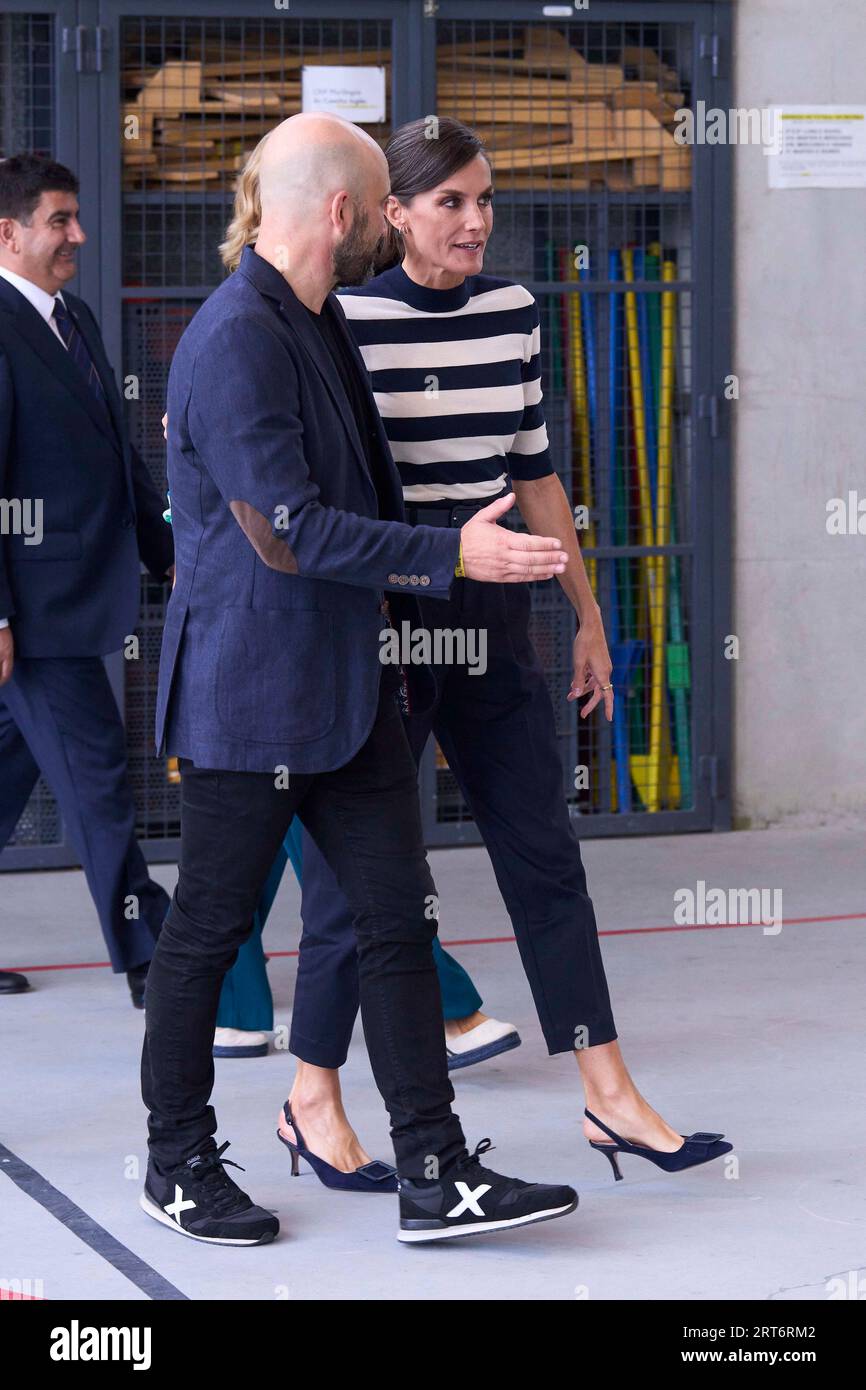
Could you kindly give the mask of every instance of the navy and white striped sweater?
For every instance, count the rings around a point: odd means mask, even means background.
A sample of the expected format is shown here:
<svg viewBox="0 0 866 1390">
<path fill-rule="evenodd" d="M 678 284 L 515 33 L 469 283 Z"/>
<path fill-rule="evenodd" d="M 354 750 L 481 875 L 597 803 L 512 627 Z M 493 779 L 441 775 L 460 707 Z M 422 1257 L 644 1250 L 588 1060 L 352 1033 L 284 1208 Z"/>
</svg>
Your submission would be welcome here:
<svg viewBox="0 0 866 1390">
<path fill-rule="evenodd" d="M 455 289 L 439 290 L 417 285 L 398 265 L 357 288 L 341 288 L 338 297 L 371 377 L 375 398 L 402 482 L 406 501 L 483 500 L 504 491 L 510 477 L 518 480 L 539 478 L 553 472 L 542 406 L 539 313 L 533 295 L 518 284 L 484 274 L 468 277 Z"/>
</svg>

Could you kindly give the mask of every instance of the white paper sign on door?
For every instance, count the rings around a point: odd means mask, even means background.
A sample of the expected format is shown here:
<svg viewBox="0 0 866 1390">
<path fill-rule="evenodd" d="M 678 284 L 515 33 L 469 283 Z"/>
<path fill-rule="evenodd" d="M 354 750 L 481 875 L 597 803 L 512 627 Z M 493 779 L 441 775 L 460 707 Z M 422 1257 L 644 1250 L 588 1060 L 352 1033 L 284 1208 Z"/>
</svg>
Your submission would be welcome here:
<svg viewBox="0 0 866 1390">
<path fill-rule="evenodd" d="M 767 148 L 769 188 L 866 188 L 866 106 L 793 105 L 773 107 L 774 144 Z"/>
<path fill-rule="evenodd" d="M 385 120 L 386 104 L 385 69 L 380 66 L 348 66 L 304 65 L 302 69 L 302 110 L 328 112 L 339 115 L 355 123 L 377 123 Z"/>
</svg>

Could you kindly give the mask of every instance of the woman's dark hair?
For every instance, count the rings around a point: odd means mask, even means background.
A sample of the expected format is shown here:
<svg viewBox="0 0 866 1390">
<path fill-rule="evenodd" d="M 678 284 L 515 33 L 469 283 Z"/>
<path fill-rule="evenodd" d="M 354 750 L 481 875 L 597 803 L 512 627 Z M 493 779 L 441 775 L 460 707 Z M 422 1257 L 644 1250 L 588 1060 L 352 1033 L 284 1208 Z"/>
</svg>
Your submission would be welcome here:
<svg viewBox="0 0 866 1390">
<path fill-rule="evenodd" d="M 44 156 L 28 154 L 19 154 L 0 161 L 0 217 L 11 218 L 27 226 L 44 192 L 49 191 L 69 192 L 77 195 L 79 191 L 79 182 L 76 176 L 66 167 Z"/>
<path fill-rule="evenodd" d="M 389 168 L 391 193 L 407 205 L 415 195 L 430 191 L 466 165 L 479 154 L 489 157 L 479 136 L 468 127 L 453 118 L 429 116 L 407 123 L 398 128 L 389 139 L 384 150 Z M 387 235 L 383 251 L 375 267 L 378 274 L 403 260 L 404 248 L 402 239 L 392 227 Z"/>
</svg>

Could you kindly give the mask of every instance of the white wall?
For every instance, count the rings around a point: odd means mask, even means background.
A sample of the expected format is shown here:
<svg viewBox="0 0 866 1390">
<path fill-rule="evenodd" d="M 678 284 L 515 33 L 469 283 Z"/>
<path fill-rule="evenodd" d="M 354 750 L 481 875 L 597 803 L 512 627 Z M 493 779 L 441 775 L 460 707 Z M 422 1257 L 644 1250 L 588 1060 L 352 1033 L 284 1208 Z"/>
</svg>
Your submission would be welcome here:
<svg viewBox="0 0 866 1390">
<path fill-rule="evenodd" d="M 866 190 L 768 190 L 767 161 L 759 146 L 735 151 L 735 370 L 740 380 L 740 400 L 728 408 L 734 410 L 734 630 L 740 638 L 740 657 L 735 666 L 735 816 L 758 824 L 800 814 L 833 817 L 866 809 L 866 535 L 830 537 L 826 530 L 826 501 L 855 489 L 866 500 Z M 761 107 L 778 103 L 866 103 L 866 2 L 857 0 L 738 0 L 735 30 L 735 106 Z"/>
</svg>

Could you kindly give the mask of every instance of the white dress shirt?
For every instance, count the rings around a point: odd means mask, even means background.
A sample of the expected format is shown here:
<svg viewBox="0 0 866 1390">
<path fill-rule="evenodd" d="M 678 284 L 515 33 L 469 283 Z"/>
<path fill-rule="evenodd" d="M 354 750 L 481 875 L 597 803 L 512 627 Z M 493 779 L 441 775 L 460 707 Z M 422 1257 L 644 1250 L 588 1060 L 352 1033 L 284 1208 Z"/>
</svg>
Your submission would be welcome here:
<svg viewBox="0 0 866 1390">
<path fill-rule="evenodd" d="M 66 347 L 53 314 L 55 298 L 59 298 L 65 309 L 65 302 L 60 292 L 55 295 L 51 295 L 33 282 L 0 265 L 0 275 L 27 299 L 45 321 L 63 346 Z M 0 617 L 0 630 L 9 626 L 8 619 Z"/>
</svg>

